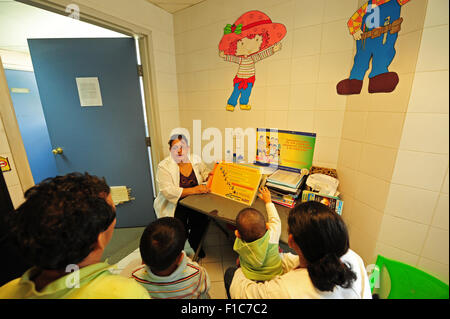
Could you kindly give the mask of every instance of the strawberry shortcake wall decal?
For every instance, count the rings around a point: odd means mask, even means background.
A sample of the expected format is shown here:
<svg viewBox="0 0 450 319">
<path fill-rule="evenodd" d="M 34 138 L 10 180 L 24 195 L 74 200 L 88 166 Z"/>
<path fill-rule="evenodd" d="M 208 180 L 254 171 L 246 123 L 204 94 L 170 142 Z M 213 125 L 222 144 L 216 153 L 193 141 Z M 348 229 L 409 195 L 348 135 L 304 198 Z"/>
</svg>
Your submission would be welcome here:
<svg viewBox="0 0 450 319">
<path fill-rule="evenodd" d="M 259 61 L 271 56 L 281 49 L 281 41 L 286 34 L 286 27 L 280 23 L 274 23 L 267 15 L 262 12 L 254 10 L 247 12 L 242 15 L 232 24 L 227 24 L 224 30 L 224 34 L 219 44 L 219 55 L 225 61 L 235 63 L 239 65 L 237 73 L 233 81 L 233 91 L 227 102 L 226 111 L 234 111 L 239 99 L 241 110 L 251 110 L 250 99 L 251 93 L 255 83 L 255 64 Z"/>
</svg>

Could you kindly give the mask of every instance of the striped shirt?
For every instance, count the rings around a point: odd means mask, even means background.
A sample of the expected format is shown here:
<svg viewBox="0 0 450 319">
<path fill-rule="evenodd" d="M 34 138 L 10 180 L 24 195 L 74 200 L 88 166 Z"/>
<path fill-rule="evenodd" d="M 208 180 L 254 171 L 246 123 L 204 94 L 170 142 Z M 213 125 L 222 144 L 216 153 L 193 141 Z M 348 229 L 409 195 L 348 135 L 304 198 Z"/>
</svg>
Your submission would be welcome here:
<svg viewBox="0 0 450 319">
<path fill-rule="evenodd" d="M 269 48 L 260 52 L 254 54 L 247 57 L 239 57 L 231 55 L 226 55 L 224 59 L 229 62 L 233 62 L 239 64 L 239 68 L 236 77 L 243 79 L 246 79 L 255 76 L 255 63 L 274 54 L 273 46 Z"/>
<path fill-rule="evenodd" d="M 183 260 L 174 272 L 168 276 L 158 276 L 151 272 L 150 268 L 145 265 L 139 267 L 132 273 L 132 277 L 145 288 L 146 288 L 151 298 L 158 299 L 208 299 L 209 297 L 208 293 L 210 286 L 210 279 L 205 269 L 194 262 L 183 252 Z"/>
</svg>

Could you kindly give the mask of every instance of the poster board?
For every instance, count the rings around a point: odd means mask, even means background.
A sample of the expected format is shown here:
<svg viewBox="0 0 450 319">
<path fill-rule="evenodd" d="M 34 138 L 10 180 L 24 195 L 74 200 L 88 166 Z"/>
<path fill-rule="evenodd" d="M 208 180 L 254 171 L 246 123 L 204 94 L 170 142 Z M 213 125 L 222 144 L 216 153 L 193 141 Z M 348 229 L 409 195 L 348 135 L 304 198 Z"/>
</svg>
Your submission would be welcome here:
<svg viewBox="0 0 450 319">
<path fill-rule="evenodd" d="M 243 204 L 251 206 L 258 192 L 258 189 L 261 181 L 262 175 L 259 169 L 243 165 L 232 163 L 221 162 L 215 165 L 213 177 L 209 181 L 207 186 L 211 189 L 211 193 L 236 201 Z"/>
<path fill-rule="evenodd" d="M 262 166 L 273 166 L 279 169 L 301 173 L 301 168 L 311 169 L 313 158 L 316 139 L 316 133 L 311 133 L 273 129 L 257 128 L 257 142 L 256 159 L 255 164 Z"/>
</svg>

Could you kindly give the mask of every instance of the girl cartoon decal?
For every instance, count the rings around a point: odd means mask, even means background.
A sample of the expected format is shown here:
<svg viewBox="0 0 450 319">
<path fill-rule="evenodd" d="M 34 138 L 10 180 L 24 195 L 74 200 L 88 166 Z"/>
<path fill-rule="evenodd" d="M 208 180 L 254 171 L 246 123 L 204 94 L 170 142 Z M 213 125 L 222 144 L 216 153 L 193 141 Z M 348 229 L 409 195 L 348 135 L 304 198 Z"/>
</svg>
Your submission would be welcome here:
<svg viewBox="0 0 450 319">
<path fill-rule="evenodd" d="M 286 34 L 286 29 L 284 25 L 279 23 L 273 23 L 271 19 L 265 14 L 259 11 L 250 11 L 245 13 L 235 21 L 232 25 L 228 24 L 224 30 L 224 34 L 219 44 L 219 56 L 226 61 L 239 64 L 238 71 L 233 81 L 233 92 L 227 102 L 226 111 L 233 111 L 239 99 L 241 110 L 250 110 L 249 100 L 255 81 L 255 63 L 274 54 L 281 49 L 281 41 Z"/>
</svg>

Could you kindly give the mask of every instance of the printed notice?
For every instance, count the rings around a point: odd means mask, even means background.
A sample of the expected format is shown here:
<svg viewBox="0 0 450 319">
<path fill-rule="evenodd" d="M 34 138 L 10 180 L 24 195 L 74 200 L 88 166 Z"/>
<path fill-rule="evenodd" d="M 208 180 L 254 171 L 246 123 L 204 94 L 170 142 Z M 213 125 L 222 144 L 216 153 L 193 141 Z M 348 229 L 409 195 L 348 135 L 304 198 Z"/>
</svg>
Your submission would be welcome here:
<svg viewBox="0 0 450 319">
<path fill-rule="evenodd" d="M 99 83 L 98 77 L 84 77 L 82 78 L 76 78 L 76 81 L 79 95 L 80 103 L 82 107 L 93 106 L 102 106 L 102 100 Z"/>
<path fill-rule="evenodd" d="M 208 186 L 211 190 L 211 193 L 251 206 L 257 194 L 262 176 L 259 168 L 255 168 L 237 164 L 223 162 L 215 165 L 213 178 L 208 180 Z"/>
<path fill-rule="evenodd" d="M 111 196 L 113 201 L 115 205 L 118 205 L 122 203 L 127 202 L 131 200 L 129 196 L 129 191 L 127 187 L 125 186 L 111 186 L 110 189 Z"/>
</svg>

